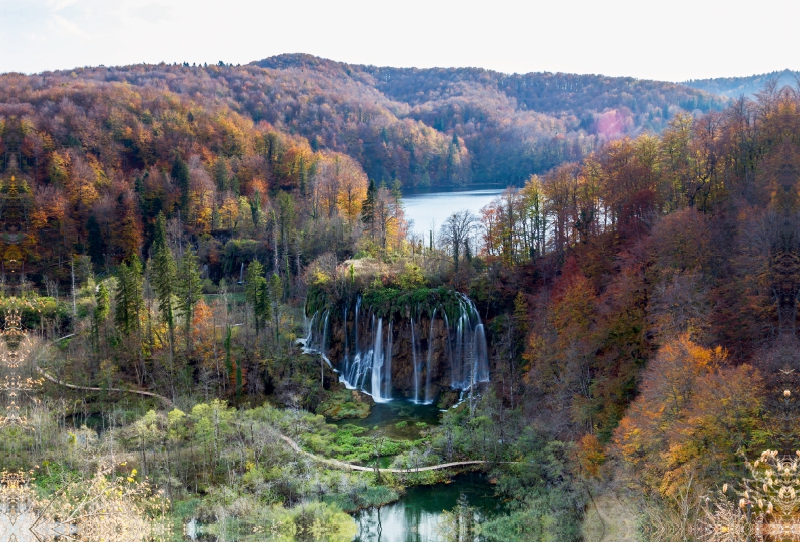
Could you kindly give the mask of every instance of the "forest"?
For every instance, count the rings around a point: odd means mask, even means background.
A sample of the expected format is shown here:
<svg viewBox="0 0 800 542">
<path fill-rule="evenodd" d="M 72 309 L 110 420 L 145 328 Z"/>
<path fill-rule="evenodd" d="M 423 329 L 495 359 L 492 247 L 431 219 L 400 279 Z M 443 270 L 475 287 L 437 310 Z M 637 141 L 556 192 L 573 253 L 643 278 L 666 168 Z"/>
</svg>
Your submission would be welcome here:
<svg viewBox="0 0 800 542">
<path fill-rule="evenodd" d="M 79 533 L 82 540 L 377 540 L 389 533 L 392 504 L 477 481 L 490 506 L 462 491 L 439 516 L 427 540 L 541 541 L 598 540 L 753 540 L 791 528 L 800 512 L 796 415 L 797 301 L 800 290 L 800 93 L 772 81 L 753 97 L 728 100 L 668 83 L 556 74 L 503 75 L 481 70 L 410 70 L 346 65 L 304 56 L 282 56 L 246 66 L 135 66 L 0 77 L 0 300 L 5 318 L 0 345 L 5 416 L 0 419 L 0 517 L 22 519 L 37 541 Z M 502 178 L 509 188 L 477 214 L 458 210 L 426 239 L 409 236 L 402 191 L 409 186 L 465 183 Z"/>
<path fill-rule="evenodd" d="M 233 66 L 220 61 L 217 65 L 197 66 L 167 64 L 85 68 L 27 76 L 19 92 L 40 94 L 38 101 L 53 101 L 56 108 L 67 95 L 58 93 L 75 87 L 120 88 L 119 82 L 136 93 L 173 93 L 190 99 L 200 107 L 213 109 L 223 106 L 258 124 L 264 121 L 283 133 L 305 137 L 313 150 L 343 152 L 358 162 L 369 178 L 391 185 L 395 180 L 406 186 L 455 185 L 477 182 L 522 185 L 529 175 L 544 172 L 565 161 L 578 161 L 608 140 L 649 131 L 660 133 L 675 114 L 722 110 L 729 99 L 683 85 L 654 81 L 586 75 L 541 73 L 508 75 L 479 69 L 440 69 L 422 70 L 350 65 L 306 55 L 281 55 L 243 66 Z"/>
</svg>

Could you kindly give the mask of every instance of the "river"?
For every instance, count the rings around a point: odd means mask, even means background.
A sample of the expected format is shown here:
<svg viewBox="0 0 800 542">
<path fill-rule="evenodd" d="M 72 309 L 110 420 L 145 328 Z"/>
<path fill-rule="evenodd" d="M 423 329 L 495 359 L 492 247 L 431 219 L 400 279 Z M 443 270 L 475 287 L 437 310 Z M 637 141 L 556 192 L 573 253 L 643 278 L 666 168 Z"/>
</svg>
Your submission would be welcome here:
<svg viewBox="0 0 800 542">
<path fill-rule="evenodd" d="M 506 189 L 504 185 L 475 185 L 467 187 L 437 187 L 430 189 L 407 189 L 403 191 L 404 210 L 407 220 L 412 221 L 409 231 L 427 242 L 430 230 L 437 232 L 447 217 L 458 211 L 465 209 L 472 211 L 478 217 L 480 213 L 480 209 L 489 203 Z"/>
</svg>

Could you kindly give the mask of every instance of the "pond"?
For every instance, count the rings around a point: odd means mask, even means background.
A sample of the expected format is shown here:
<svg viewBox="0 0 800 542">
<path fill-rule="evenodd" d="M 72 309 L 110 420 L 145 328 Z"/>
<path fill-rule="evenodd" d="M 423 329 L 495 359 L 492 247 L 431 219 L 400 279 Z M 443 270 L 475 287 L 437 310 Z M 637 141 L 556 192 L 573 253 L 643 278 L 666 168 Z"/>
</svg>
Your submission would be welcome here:
<svg viewBox="0 0 800 542">
<path fill-rule="evenodd" d="M 353 514 L 358 526 L 358 535 L 353 542 L 436 542 L 448 539 L 456 520 L 460 525 L 480 523 L 484 519 L 503 512 L 504 508 L 500 499 L 494 495 L 494 487 L 484 473 L 467 473 L 455 477 L 451 483 L 428 486 L 416 486 L 409 488 L 400 500 L 380 508 L 363 510 Z"/>
<path fill-rule="evenodd" d="M 357 533 L 352 542 L 444 542 L 450 540 L 467 540 L 477 542 L 484 539 L 475 535 L 475 527 L 483 521 L 507 511 L 501 499 L 495 495 L 495 487 L 484 473 L 459 474 L 449 483 L 443 483 L 430 486 L 414 486 L 409 488 L 399 500 L 379 508 L 364 509 L 352 514 L 357 527 Z M 190 540 L 197 542 L 223 542 L 232 538 L 219 538 L 206 532 L 207 527 L 193 519 L 184 526 L 184 535 Z M 462 537 L 453 536 L 460 530 Z"/>
<path fill-rule="evenodd" d="M 478 217 L 480 213 L 480 209 L 489 203 L 506 189 L 506 185 L 474 185 L 467 187 L 437 187 L 430 189 L 406 189 L 402 192 L 406 219 L 413 222 L 409 228 L 410 232 L 419 236 L 427 242 L 429 233 L 432 228 L 436 234 L 447 217 L 456 212 L 465 209 L 472 211 Z"/>
</svg>

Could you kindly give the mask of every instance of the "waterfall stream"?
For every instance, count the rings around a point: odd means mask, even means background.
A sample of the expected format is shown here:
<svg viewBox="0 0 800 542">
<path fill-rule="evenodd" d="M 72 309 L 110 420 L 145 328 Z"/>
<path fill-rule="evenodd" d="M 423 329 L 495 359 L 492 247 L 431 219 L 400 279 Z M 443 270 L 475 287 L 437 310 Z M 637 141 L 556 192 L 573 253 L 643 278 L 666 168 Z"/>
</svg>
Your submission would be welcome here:
<svg viewBox="0 0 800 542">
<path fill-rule="evenodd" d="M 434 373 L 437 364 L 444 363 L 444 374 L 437 380 L 455 390 L 467 391 L 477 383 L 489 381 L 488 352 L 484 327 L 474 303 L 466 295 L 458 294 L 457 312 L 450 319 L 442 306 L 436 306 L 429 315 L 417 307 L 411 307 L 405 325 L 396 325 L 392 319 L 377 316 L 372 308 L 363 304 L 361 296 L 335 313 L 344 319 L 336 324 L 343 326 L 342 345 L 340 359 L 330 360 L 331 310 L 316 312 L 307 319 L 307 336 L 304 342 L 306 351 L 320 354 L 326 362 L 338 372 L 340 381 L 348 388 L 361 390 L 371 395 L 376 402 L 386 402 L 398 396 L 392 382 L 393 355 L 402 350 L 411 354 L 413 384 L 407 391 L 415 402 L 429 404 L 435 400 Z M 443 322 L 444 336 L 436 337 L 436 322 Z"/>
</svg>

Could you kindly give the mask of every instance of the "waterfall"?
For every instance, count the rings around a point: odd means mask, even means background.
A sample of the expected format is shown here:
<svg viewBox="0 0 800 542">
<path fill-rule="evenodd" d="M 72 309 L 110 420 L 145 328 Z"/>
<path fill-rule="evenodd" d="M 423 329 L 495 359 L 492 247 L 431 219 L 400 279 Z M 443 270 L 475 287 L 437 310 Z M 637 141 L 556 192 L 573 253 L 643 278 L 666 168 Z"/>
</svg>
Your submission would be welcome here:
<svg viewBox="0 0 800 542">
<path fill-rule="evenodd" d="M 329 319 L 329 311 L 326 310 L 321 313 L 315 312 L 309 321 L 307 319 L 307 334 L 305 340 L 300 344 L 303 344 L 303 352 L 308 353 L 319 353 L 329 366 L 333 367 L 327 355 L 327 338 Z"/>
<path fill-rule="evenodd" d="M 474 383 L 489 382 L 488 353 L 484 325 L 472 300 L 460 294 L 460 309 L 458 317 L 452 328 L 448 325 L 448 335 L 450 366 L 450 379 L 451 387 L 455 389 L 468 390 Z"/>
<path fill-rule="evenodd" d="M 352 344 L 350 340 L 351 331 L 348 325 L 349 310 L 345 308 L 342 313 L 344 318 L 344 347 L 342 360 L 336 364 L 336 371 L 340 374 L 339 379 L 349 389 L 358 389 L 370 394 L 376 402 L 385 402 L 391 400 L 392 392 L 391 363 L 393 343 L 393 325 L 391 320 L 384 331 L 383 319 L 372 314 L 360 315 L 360 299 L 353 314 Z M 320 354 L 333 367 L 328 358 L 329 346 L 329 311 L 314 313 L 308 321 L 308 330 L 304 345 L 304 352 Z M 370 322 L 368 335 L 363 339 L 359 332 L 359 321 L 365 317 Z"/>
<path fill-rule="evenodd" d="M 410 325 L 411 335 L 412 354 L 413 364 L 414 386 L 415 393 L 414 394 L 414 401 L 419 403 L 419 365 L 418 344 L 415 335 L 415 326 L 413 317 L 411 317 Z"/>
<path fill-rule="evenodd" d="M 382 396 L 385 400 L 390 400 L 392 395 L 391 370 L 392 353 L 393 343 L 393 324 L 390 320 L 387 336 L 386 347 L 383 369 L 385 375 L 384 380 L 384 386 Z"/>
<path fill-rule="evenodd" d="M 308 328 L 304 351 L 319 353 L 331 367 L 335 368 L 346 388 L 360 390 L 371 395 L 376 402 L 390 401 L 396 395 L 392 380 L 393 354 L 400 341 L 410 341 L 409 347 L 399 350 L 411 353 L 412 382 L 404 381 L 403 387 L 414 402 L 430 404 L 435 400 L 438 386 L 444 385 L 463 392 L 472 389 L 475 384 L 489 381 L 488 351 L 484 326 L 473 301 L 463 294 L 456 293 L 457 303 L 446 310 L 443 304 L 435 306 L 427 317 L 427 310 L 418 306 L 409 308 L 410 315 L 405 325 L 398 327 L 396 337 L 393 319 L 399 316 L 380 316 L 358 296 L 354 303 L 347 303 L 333 313 L 329 310 L 315 311 L 307 321 Z M 341 323 L 342 334 L 337 336 L 341 349 L 337 359 L 329 360 L 330 348 L 330 326 L 335 315 L 343 319 Z M 443 366 L 444 378 L 434 377 L 438 362 Z M 423 357 L 423 339 L 427 340 L 427 351 Z M 438 328 L 435 322 L 439 322 L 444 325 Z"/>
<path fill-rule="evenodd" d="M 432 362 L 434 347 L 434 326 L 437 310 L 434 309 L 430 322 L 430 327 L 428 335 L 428 349 L 426 371 L 425 396 L 425 403 L 428 404 L 433 402 L 433 397 L 431 397 L 431 384 Z"/>
<path fill-rule="evenodd" d="M 383 376 L 382 372 L 383 366 L 383 358 L 384 354 L 382 346 L 382 318 L 379 318 L 377 330 L 375 334 L 375 342 L 372 353 L 371 378 L 371 392 L 373 399 L 377 402 L 382 402 L 382 397 L 381 380 Z"/>
</svg>

